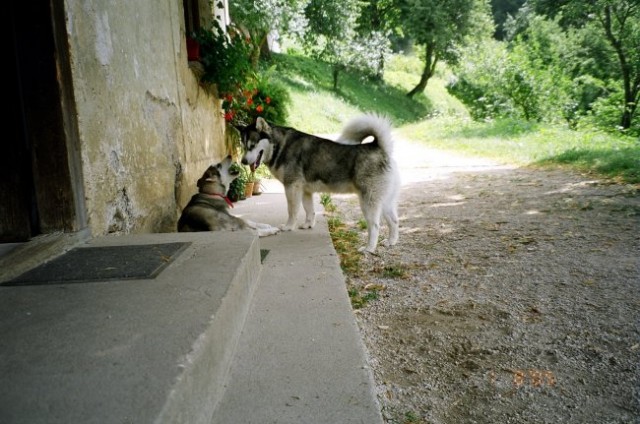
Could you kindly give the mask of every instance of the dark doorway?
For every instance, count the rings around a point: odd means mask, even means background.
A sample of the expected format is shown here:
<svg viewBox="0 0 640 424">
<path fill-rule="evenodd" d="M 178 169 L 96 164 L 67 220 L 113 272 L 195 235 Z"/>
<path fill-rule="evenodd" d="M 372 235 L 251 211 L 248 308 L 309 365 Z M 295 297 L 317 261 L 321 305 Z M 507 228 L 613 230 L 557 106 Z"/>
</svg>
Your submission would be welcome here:
<svg viewBox="0 0 640 424">
<path fill-rule="evenodd" d="M 32 237 L 43 233 L 79 231 L 86 226 L 86 221 L 76 115 L 68 53 L 68 44 L 62 0 L 54 0 L 50 2 L 10 2 L 10 27 L 12 44 L 10 54 L 10 106 L 12 110 L 12 130 L 3 149 L 0 165 L 1 172 L 0 183 L 0 242 L 26 241 Z"/>
</svg>

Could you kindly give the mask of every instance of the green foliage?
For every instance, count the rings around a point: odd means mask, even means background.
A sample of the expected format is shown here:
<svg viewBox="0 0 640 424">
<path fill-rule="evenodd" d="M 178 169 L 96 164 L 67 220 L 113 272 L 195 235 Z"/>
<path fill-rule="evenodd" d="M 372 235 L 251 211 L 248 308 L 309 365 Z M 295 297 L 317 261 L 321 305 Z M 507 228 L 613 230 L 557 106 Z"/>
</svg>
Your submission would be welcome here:
<svg viewBox="0 0 640 424">
<path fill-rule="evenodd" d="M 241 124 L 245 125 L 254 121 L 259 116 L 276 125 L 282 125 L 286 120 L 291 99 L 284 85 L 271 77 L 276 66 L 272 67 L 264 72 L 254 74 L 240 87 L 233 92 L 226 93 L 222 104 L 225 120 L 236 125 Z"/>
<path fill-rule="evenodd" d="M 306 53 L 317 60 L 331 64 L 332 86 L 334 90 L 338 90 L 340 73 L 349 68 L 354 68 L 370 76 L 381 77 L 383 65 L 386 58 L 390 53 L 390 43 L 386 36 L 380 31 L 355 32 L 356 20 L 359 16 L 361 3 L 353 0 L 310 0 L 305 9 L 305 16 L 308 21 L 308 26 L 303 38 L 303 45 Z"/>
<path fill-rule="evenodd" d="M 603 80 L 616 79 L 622 87 L 621 112 L 618 126 L 625 130 L 632 130 L 636 135 L 640 135 L 633 128 L 633 122 L 640 99 L 640 3 L 636 0 L 562 0 L 558 1 L 544 0 L 531 0 L 530 5 L 535 12 L 545 16 L 553 17 L 557 16 L 565 29 L 575 29 L 584 33 L 585 47 L 593 54 L 589 57 L 594 59 L 595 66 L 589 66 L 601 72 L 606 71 L 608 75 L 592 75 Z M 617 67 L 606 66 L 617 62 Z M 606 44 L 608 48 L 601 48 Z"/>
<path fill-rule="evenodd" d="M 464 43 L 467 38 L 487 22 L 483 16 L 487 16 L 486 2 L 482 0 L 401 0 L 400 5 L 402 16 L 403 28 L 407 35 L 414 39 L 415 43 L 424 47 L 424 67 L 420 81 L 407 95 L 411 97 L 424 91 L 429 80 L 434 74 L 437 63 L 441 60 L 453 59 L 456 48 Z"/>
<path fill-rule="evenodd" d="M 240 200 L 244 199 L 244 188 L 247 181 L 249 177 L 249 173 L 245 167 L 237 163 L 233 163 L 232 167 L 240 172 L 237 178 L 232 181 L 229 187 L 227 194 L 228 198 L 234 202 Z"/>
<path fill-rule="evenodd" d="M 291 98 L 285 86 L 279 81 L 272 77 L 276 67 L 272 66 L 271 68 L 257 77 L 256 86 L 259 102 L 265 105 L 264 110 L 262 115 L 267 121 L 276 125 L 284 125 L 287 119 L 289 110 L 291 103 Z"/>
<path fill-rule="evenodd" d="M 494 37 L 498 40 L 505 40 L 507 32 L 505 28 L 505 24 L 508 20 L 510 16 L 515 16 L 520 8 L 525 2 L 525 0 L 491 0 L 492 10 L 492 15 L 496 25 L 496 29 Z"/>
<path fill-rule="evenodd" d="M 307 1 L 304 0 L 229 0 L 231 18 L 250 34 L 249 42 L 251 47 L 250 55 L 253 68 L 257 69 L 261 51 L 267 51 L 267 37 L 270 31 L 274 30 L 290 34 L 302 33 L 306 23 L 303 16 L 302 9 Z"/>
<path fill-rule="evenodd" d="M 511 40 L 498 55 L 497 49 L 487 49 L 483 44 L 467 50 L 456 69 L 457 77 L 449 90 L 467 105 L 475 119 L 484 119 L 509 116 L 551 122 L 564 118 L 572 129 L 587 125 L 596 125 L 609 131 L 621 129 L 632 135 L 639 135 L 637 119 L 633 120 L 640 91 L 640 52 L 628 46 L 640 46 L 640 5 L 633 6 L 625 0 L 616 0 L 605 3 L 599 1 L 587 3 L 580 1 L 573 3 L 559 2 L 560 8 L 542 0 L 538 0 L 525 7 L 511 23 Z M 615 67 L 615 59 L 625 60 L 624 73 Z M 533 10 L 546 11 L 552 20 L 535 14 Z M 581 23 L 578 29 L 566 23 Z M 592 13 L 589 20 L 579 14 Z M 572 14 L 568 20 L 560 11 Z M 581 13 L 573 7 L 580 3 Z"/>
<path fill-rule="evenodd" d="M 231 92 L 246 81 L 252 71 L 249 60 L 250 47 L 241 33 L 232 27 L 228 28 L 229 34 L 226 33 L 216 19 L 209 28 L 202 28 L 194 36 L 200 45 L 201 61 L 205 71 L 202 80 L 207 83 L 216 84 L 220 94 Z"/>
</svg>

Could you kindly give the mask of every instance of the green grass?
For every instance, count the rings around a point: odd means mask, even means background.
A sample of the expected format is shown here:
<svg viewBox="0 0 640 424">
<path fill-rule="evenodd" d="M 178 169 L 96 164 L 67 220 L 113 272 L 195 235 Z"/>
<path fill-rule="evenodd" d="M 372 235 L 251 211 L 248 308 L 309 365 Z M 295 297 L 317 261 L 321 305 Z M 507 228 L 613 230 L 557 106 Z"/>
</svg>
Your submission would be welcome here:
<svg viewBox="0 0 640 424">
<path fill-rule="evenodd" d="M 510 120 L 504 120 L 488 123 L 475 122 L 467 119 L 441 117 L 402 127 L 399 132 L 405 138 L 423 142 L 432 147 L 459 152 L 471 156 L 482 156 L 508 163 L 543 166 L 559 165 L 568 166 L 583 172 L 589 172 L 631 183 L 640 183 L 640 142 L 632 138 L 609 134 L 599 131 L 574 131 L 564 127 Z"/>
<path fill-rule="evenodd" d="M 411 122 L 416 122 L 430 116 L 434 111 L 434 105 L 423 95 L 411 99 L 405 96 L 406 92 L 403 87 L 371 80 L 357 73 L 341 72 L 338 92 L 332 89 L 331 69 L 329 65 L 300 56 L 274 55 L 273 59 L 278 67 L 278 77 L 289 88 L 292 99 L 292 104 L 288 121 L 289 125 L 301 130 L 321 134 L 335 133 L 339 132 L 347 119 L 364 111 L 375 112 L 388 116 L 396 126 Z"/>
<path fill-rule="evenodd" d="M 421 70 L 421 62 L 415 57 L 395 56 L 386 64 L 384 82 L 370 81 L 358 73 L 341 72 L 339 91 L 332 90 L 331 66 L 301 56 L 274 54 L 278 77 L 289 89 L 292 99 L 288 124 L 302 131 L 318 134 L 338 134 L 347 119 L 363 112 L 375 112 L 388 116 L 402 137 L 421 142 L 433 147 L 520 165 L 553 166 L 561 165 L 631 183 L 640 183 L 640 141 L 636 138 L 626 137 L 593 130 L 574 131 L 566 127 L 512 120 L 500 120 L 492 122 L 475 122 L 470 120 L 464 106 L 456 99 L 449 95 L 445 87 L 450 73 L 441 63 L 436 74 L 430 81 L 425 92 L 410 99 L 404 94 L 417 83 Z"/>
<path fill-rule="evenodd" d="M 341 269 L 348 275 L 358 275 L 360 271 L 361 255 L 358 251 L 360 240 L 359 234 L 354 230 L 347 227 L 338 216 L 330 216 L 327 221 L 331 238 L 335 248 L 340 258 Z"/>
</svg>

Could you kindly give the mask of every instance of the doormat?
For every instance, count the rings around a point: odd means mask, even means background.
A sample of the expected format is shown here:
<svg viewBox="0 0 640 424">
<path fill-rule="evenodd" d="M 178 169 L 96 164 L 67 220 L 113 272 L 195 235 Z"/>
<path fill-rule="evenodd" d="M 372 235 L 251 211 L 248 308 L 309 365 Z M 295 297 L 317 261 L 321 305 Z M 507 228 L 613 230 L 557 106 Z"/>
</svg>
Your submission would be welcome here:
<svg viewBox="0 0 640 424">
<path fill-rule="evenodd" d="M 153 279 L 191 243 L 187 242 L 176 242 L 174 243 L 76 248 L 9 281 L 0 285 L 7 286 L 38 285 L 76 283 L 116 280 L 143 279 Z"/>
</svg>

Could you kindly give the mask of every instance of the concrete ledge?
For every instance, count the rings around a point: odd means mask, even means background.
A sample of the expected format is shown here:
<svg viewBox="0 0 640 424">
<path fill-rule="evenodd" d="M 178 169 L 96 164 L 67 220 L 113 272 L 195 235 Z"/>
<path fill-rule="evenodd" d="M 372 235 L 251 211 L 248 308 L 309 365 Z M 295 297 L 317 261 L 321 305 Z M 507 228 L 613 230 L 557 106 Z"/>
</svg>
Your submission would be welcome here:
<svg viewBox="0 0 640 424">
<path fill-rule="evenodd" d="M 365 350 L 350 303 L 343 274 L 329 235 L 325 216 L 318 214 L 316 227 L 311 230 L 288 232 L 260 239 L 261 247 L 270 250 L 264 262 L 261 276 L 246 323 L 241 335 L 225 393 L 214 414 L 211 424 L 262 424 L 267 423 L 290 424 L 310 423 L 317 424 L 382 424 L 382 418 L 375 394 L 373 376 L 368 366 Z M 286 219 L 286 200 L 282 194 L 265 194 L 239 203 L 233 212 L 255 221 L 278 225 Z"/>
<path fill-rule="evenodd" d="M 191 241 L 191 245 L 155 279 L 21 287 L 0 287 L 0 376 L 0 423 L 208 423 L 220 398 L 237 343 L 261 269 L 258 239 L 252 232 L 217 232 L 209 233 L 135 235 L 99 238 L 85 245 L 96 246 Z"/>
</svg>

